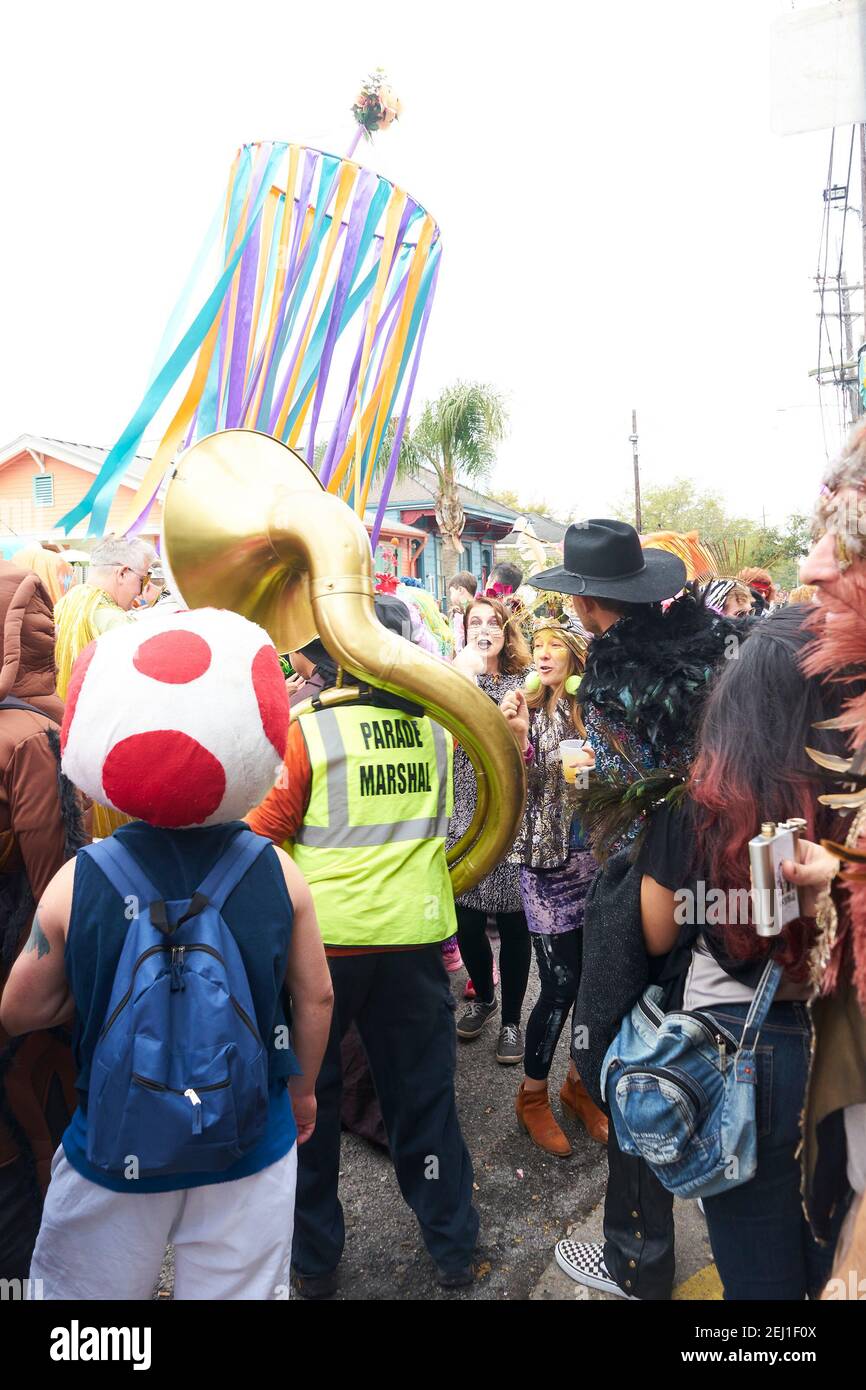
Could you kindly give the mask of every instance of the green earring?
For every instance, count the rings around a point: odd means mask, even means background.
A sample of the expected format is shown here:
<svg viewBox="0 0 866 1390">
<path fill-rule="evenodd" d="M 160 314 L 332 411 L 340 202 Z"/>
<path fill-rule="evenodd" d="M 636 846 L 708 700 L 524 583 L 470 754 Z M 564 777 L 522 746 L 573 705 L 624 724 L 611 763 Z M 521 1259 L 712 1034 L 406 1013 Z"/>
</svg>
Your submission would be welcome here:
<svg viewBox="0 0 866 1390">
<path fill-rule="evenodd" d="M 540 687 L 542 682 L 538 673 L 533 671 L 529 673 L 525 679 L 524 686 L 524 691 L 526 695 L 530 695 L 536 693 Z"/>
<path fill-rule="evenodd" d="M 565 683 L 565 690 L 568 695 L 576 695 L 581 683 L 581 676 L 573 675 L 568 677 Z"/>
</svg>

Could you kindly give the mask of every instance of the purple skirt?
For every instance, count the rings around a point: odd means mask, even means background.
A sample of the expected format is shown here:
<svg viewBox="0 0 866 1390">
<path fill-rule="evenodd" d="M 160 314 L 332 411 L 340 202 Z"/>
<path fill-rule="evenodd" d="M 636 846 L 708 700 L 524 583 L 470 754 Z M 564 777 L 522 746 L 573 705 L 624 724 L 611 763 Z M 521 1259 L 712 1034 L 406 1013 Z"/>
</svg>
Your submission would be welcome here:
<svg viewBox="0 0 866 1390">
<path fill-rule="evenodd" d="M 529 931 L 541 934 L 560 934 L 581 928 L 583 924 L 585 903 L 589 888 L 599 866 L 591 852 L 573 849 L 564 865 L 551 869 L 535 869 L 525 866 L 521 866 L 519 877 L 520 891 Z"/>
</svg>

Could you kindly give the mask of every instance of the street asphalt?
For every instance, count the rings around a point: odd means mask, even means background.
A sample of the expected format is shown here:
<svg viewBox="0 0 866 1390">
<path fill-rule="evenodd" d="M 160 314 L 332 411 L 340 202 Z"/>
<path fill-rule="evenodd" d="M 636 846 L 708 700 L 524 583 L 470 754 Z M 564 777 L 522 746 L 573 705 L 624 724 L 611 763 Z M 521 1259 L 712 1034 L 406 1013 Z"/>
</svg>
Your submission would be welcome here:
<svg viewBox="0 0 866 1390">
<path fill-rule="evenodd" d="M 466 1290 L 444 1291 L 436 1283 L 434 1267 L 423 1245 L 414 1216 L 402 1200 L 390 1160 L 383 1151 L 350 1134 L 343 1133 L 340 1186 L 347 1233 L 337 1298 L 347 1300 L 488 1300 L 528 1298 L 551 1262 L 555 1243 L 574 1222 L 584 1220 L 602 1199 L 607 1170 L 604 1147 L 590 1140 L 581 1126 L 560 1114 L 558 1091 L 568 1067 L 568 1027 L 564 1030 L 552 1067 L 550 1085 L 553 1107 L 575 1150 L 570 1159 L 554 1159 L 535 1147 L 517 1125 L 513 1102 L 523 1074 L 522 1067 L 498 1065 L 495 1056 L 499 1014 L 476 1041 L 458 1044 L 457 1097 L 462 1130 L 474 1165 L 477 1204 L 481 1222 L 476 1262 L 477 1281 Z M 174 1253 L 169 1249 L 155 1296 L 171 1297 Z M 524 1025 L 539 990 L 533 962 L 523 1014 Z M 466 971 L 462 970 L 450 976 L 458 1010 L 462 1011 Z"/>
<path fill-rule="evenodd" d="M 605 1147 L 590 1140 L 581 1126 L 561 1113 L 558 1092 L 568 1066 L 568 1027 L 560 1040 L 549 1080 L 553 1109 L 574 1147 L 569 1159 L 554 1159 L 535 1147 L 517 1125 L 513 1102 L 523 1074 L 522 1067 L 498 1065 L 495 1056 L 499 1014 L 471 1044 L 459 1041 L 456 1091 L 462 1130 L 474 1165 L 475 1197 L 481 1220 L 474 1285 L 449 1292 L 439 1287 L 412 1213 L 403 1201 L 387 1154 L 355 1136 L 343 1133 L 340 1184 L 347 1234 L 336 1300 L 541 1300 L 606 1299 L 610 1296 L 588 1291 L 564 1276 L 553 1261 L 554 1245 L 567 1233 L 578 1239 L 599 1240 L 607 1167 Z M 694 1203 L 675 1203 L 677 1226 L 677 1287 L 673 1298 L 718 1300 L 721 1294 L 701 1214 Z M 172 1297 L 173 1253 L 169 1248 L 155 1296 Z M 533 962 L 523 1014 L 524 1025 L 539 990 Z M 463 969 L 450 977 L 459 1013 L 462 1008 L 466 973 Z"/>
<path fill-rule="evenodd" d="M 554 1159 L 535 1147 L 517 1125 L 513 1101 L 523 1073 L 521 1066 L 501 1066 L 494 1058 L 499 1019 L 498 1014 L 477 1040 L 465 1044 L 458 1039 L 457 1096 L 461 1125 L 475 1170 L 476 1200 L 481 1220 L 474 1286 L 458 1291 L 440 1290 L 413 1216 L 402 1200 L 388 1156 L 357 1137 L 343 1134 L 340 1191 L 345 1213 L 347 1236 L 337 1298 L 348 1300 L 491 1300 L 528 1298 L 550 1262 L 556 1242 L 576 1220 L 583 1220 L 602 1199 L 607 1170 L 604 1147 L 590 1141 L 582 1127 L 560 1114 L 558 1092 L 568 1066 L 568 1027 L 563 1032 L 549 1080 L 553 1107 L 575 1149 L 570 1159 Z M 539 990 L 533 962 L 523 1017 L 524 1025 Z M 462 1008 L 466 971 L 450 976 L 459 1012 Z"/>
</svg>

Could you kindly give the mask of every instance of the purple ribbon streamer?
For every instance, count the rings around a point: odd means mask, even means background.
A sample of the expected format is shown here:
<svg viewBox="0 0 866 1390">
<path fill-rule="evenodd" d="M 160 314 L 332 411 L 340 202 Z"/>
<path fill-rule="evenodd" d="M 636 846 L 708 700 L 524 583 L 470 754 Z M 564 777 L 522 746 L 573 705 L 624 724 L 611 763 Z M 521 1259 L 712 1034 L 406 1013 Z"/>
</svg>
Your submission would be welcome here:
<svg viewBox="0 0 866 1390">
<path fill-rule="evenodd" d="M 273 433 L 286 396 L 293 372 L 313 314 L 314 302 L 311 302 L 304 323 L 302 331 L 295 346 L 292 356 L 280 387 L 275 396 L 269 426 L 269 432 Z M 337 244 L 347 228 L 345 224 L 341 224 L 337 237 Z"/>
<path fill-rule="evenodd" d="M 327 486 L 334 469 L 335 457 L 342 454 L 348 435 L 354 404 L 370 301 L 363 317 L 361 334 L 346 393 L 340 412 L 337 425 L 329 440 L 320 475 L 323 485 Z M 410 219 L 418 208 L 417 202 L 408 195 L 400 221 L 389 268 L 389 276 L 392 272 L 401 251 Z M 408 269 L 398 285 L 396 293 L 388 305 L 375 330 L 371 351 L 375 351 L 376 343 L 398 297 L 402 295 L 408 276 Z M 373 245 L 378 245 L 380 253 L 384 237 L 376 235 L 373 239 Z"/>
<path fill-rule="evenodd" d="M 226 358 L 228 346 L 228 322 L 231 300 L 231 284 L 226 291 L 221 311 L 221 319 L 219 333 L 220 342 L 219 365 L 219 373 L 217 387 L 217 408 L 216 419 L 217 429 L 222 428 L 223 411 L 222 407 L 226 368 Z M 251 181 L 251 187 L 254 183 L 257 192 L 261 184 L 264 171 L 259 152 L 257 156 L 258 169 L 254 169 Z M 247 204 L 249 211 L 254 205 L 254 197 Z"/>
<path fill-rule="evenodd" d="M 315 436 L 332 357 L 339 332 L 344 307 L 355 273 L 359 245 L 374 192 L 378 182 L 378 176 L 370 170 L 362 170 L 357 183 L 348 225 L 343 255 L 337 278 L 331 315 L 319 364 L 315 398 L 311 415 L 307 448 L 307 457 L 312 465 L 315 455 Z"/>
<path fill-rule="evenodd" d="M 428 322 L 436 289 L 441 261 L 441 252 L 433 276 L 421 323 L 409 380 L 385 478 L 382 487 L 371 537 L 371 550 L 375 553 L 391 488 L 396 474 L 400 449 L 416 378 Z"/>
<path fill-rule="evenodd" d="M 306 150 L 297 202 L 298 216 L 293 230 L 285 283 L 279 307 L 272 340 L 266 359 L 262 360 L 259 371 L 264 371 L 266 383 L 272 371 L 276 370 L 274 358 L 279 345 L 288 306 L 297 276 L 302 266 L 296 264 L 297 251 L 306 208 L 308 204 L 318 155 L 315 151 Z M 295 204 L 294 191 L 287 188 L 285 216 L 289 215 Z M 249 404 L 250 395 L 245 405 Z"/>
<path fill-rule="evenodd" d="M 128 528 L 125 534 L 128 536 L 133 536 L 139 534 L 143 529 L 152 506 L 157 496 L 159 489 L 159 484 L 153 494 L 147 502 L 143 509 L 132 525 Z"/>
<path fill-rule="evenodd" d="M 320 475 L 323 485 L 327 487 L 333 472 L 336 456 L 342 455 L 348 436 L 354 409 L 364 340 L 366 331 L 370 300 L 368 300 L 363 317 L 356 353 L 336 428 L 331 435 Z M 405 289 L 409 273 L 407 269 L 375 329 L 370 353 L 375 352 L 376 344 L 395 306 Z"/>
<path fill-rule="evenodd" d="M 238 410 L 242 397 L 252 313 L 254 288 L 259 256 L 264 209 L 263 205 L 254 230 L 245 248 L 241 263 L 229 380 L 225 428 L 232 428 L 239 423 Z M 267 162 L 266 158 L 254 180 L 250 198 L 250 207 L 254 206 L 259 193 Z M 266 143 L 261 149 L 269 151 L 272 145 Z"/>
<path fill-rule="evenodd" d="M 298 196 L 298 217 L 293 232 L 286 279 L 286 292 L 294 284 L 296 260 L 303 223 L 309 201 L 315 170 L 319 157 L 318 152 L 306 150 L 300 190 Z M 287 198 L 294 196 L 294 191 L 287 190 Z"/>
</svg>

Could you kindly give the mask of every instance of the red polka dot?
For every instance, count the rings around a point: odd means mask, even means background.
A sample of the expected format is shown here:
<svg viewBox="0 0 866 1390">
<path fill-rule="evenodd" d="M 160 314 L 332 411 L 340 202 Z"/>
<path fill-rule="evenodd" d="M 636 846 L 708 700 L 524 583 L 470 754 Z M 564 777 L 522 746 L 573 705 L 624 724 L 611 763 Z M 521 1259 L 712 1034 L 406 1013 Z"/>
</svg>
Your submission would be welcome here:
<svg viewBox="0 0 866 1390">
<path fill-rule="evenodd" d="M 133 664 L 140 673 L 162 683 L 171 684 L 189 683 L 201 677 L 209 668 L 212 658 L 211 650 L 207 642 L 198 634 L 185 630 L 174 630 L 160 633 L 144 641 L 137 649 L 133 658 Z"/>
<path fill-rule="evenodd" d="M 80 692 L 87 670 L 96 650 L 96 644 L 95 639 L 82 651 L 74 664 L 66 695 L 64 715 L 61 728 L 61 752 L 65 751 Z"/>
<path fill-rule="evenodd" d="M 287 744 L 290 714 L 285 681 L 276 651 L 272 646 L 263 646 L 256 654 L 252 664 L 252 678 L 264 731 L 280 759 L 284 757 Z"/>
<path fill-rule="evenodd" d="M 104 762 L 102 777 L 105 792 L 112 804 L 129 815 L 157 825 L 170 828 L 200 824 L 217 810 L 225 794 L 226 780 L 224 769 L 217 758 L 192 737 L 175 730 L 160 730 L 136 734 L 122 740 L 111 749 Z"/>
</svg>

